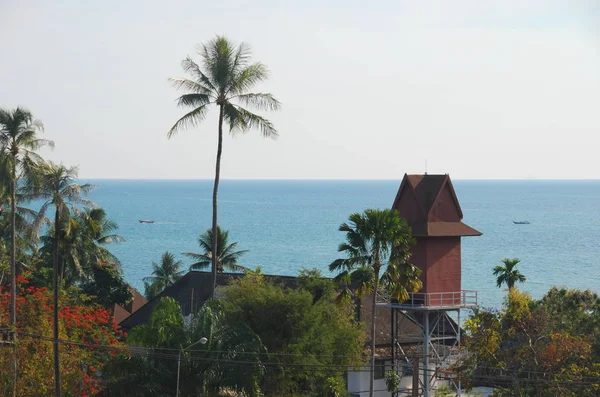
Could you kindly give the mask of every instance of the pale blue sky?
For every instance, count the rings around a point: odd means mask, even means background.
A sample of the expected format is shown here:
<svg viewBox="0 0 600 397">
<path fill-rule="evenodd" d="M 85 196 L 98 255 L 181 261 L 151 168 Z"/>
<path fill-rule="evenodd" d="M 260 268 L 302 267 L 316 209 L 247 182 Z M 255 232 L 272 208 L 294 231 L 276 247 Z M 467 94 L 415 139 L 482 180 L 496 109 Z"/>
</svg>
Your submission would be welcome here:
<svg viewBox="0 0 600 397">
<path fill-rule="evenodd" d="M 158 1 L 0 0 L 0 107 L 26 106 L 46 124 L 46 137 L 56 141 L 56 149 L 47 156 L 70 165 L 80 164 L 80 175 L 87 178 L 212 178 L 216 145 L 216 111 L 199 127 L 167 141 L 166 132 L 183 112 L 175 106 L 176 91 L 167 83 L 167 77 L 182 76 L 180 60 L 194 54 L 196 45 L 221 34 L 251 44 L 255 58 L 271 69 L 271 79 L 255 90 L 272 92 L 285 105 L 281 111 L 269 115 L 282 135 L 277 141 L 265 140 L 256 132 L 224 140 L 223 178 L 311 178 L 400 179 L 403 173 L 423 173 L 427 158 L 429 172 L 450 173 L 453 178 L 600 178 L 600 23 L 598 1 L 348 1 Z"/>
</svg>

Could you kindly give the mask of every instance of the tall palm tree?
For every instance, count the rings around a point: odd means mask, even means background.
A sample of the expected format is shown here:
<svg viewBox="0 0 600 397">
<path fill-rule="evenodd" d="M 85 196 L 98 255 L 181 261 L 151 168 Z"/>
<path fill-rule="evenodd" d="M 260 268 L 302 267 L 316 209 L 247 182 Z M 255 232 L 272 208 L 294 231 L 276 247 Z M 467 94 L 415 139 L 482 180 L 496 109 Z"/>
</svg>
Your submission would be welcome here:
<svg viewBox="0 0 600 397">
<path fill-rule="evenodd" d="M 376 336 L 376 299 L 380 283 L 383 283 L 388 290 L 397 300 L 405 300 L 407 296 L 407 288 L 415 291 L 421 288 L 422 284 L 418 277 L 420 273 L 419 269 L 407 262 L 410 256 L 410 250 L 413 240 L 410 228 L 405 220 L 401 219 L 397 211 L 388 209 L 382 210 L 368 209 L 361 213 L 352 213 L 349 218 L 349 223 L 343 223 L 338 229 L 346 234 L 346 242 L 339 245 L 338 252 L 346 252 L 347 258 L 334 260 L 329 267 L 330 271 L 336 271 L 340 272 L 336 278 L 347 284 L 354 282 L 357 293 L 361 296 L 367 293 L 372 293 L 371 346 L 370 397 L 374 392 L 374 379 Z"/>
<path fill-rule="evenodd" d="M 168 133 L 169 139 L 183 128 L 195 126 L 204 120 L 210 106 L 215 105 L 219 108 L 218 131 L 218 142 L 213 193 L 212 232 L 217 235 L 217 199 L 220 176 L 223 134 L 223 123 L 227 122 L 231 134 L 242 133 L 253 128 L 260 129 L 263 136 L 273 138 L 277 136 L 277 131 L 270 121 L 241 106 L 250 106 L 260 110 L 277 110 L 281 105 L 270 93 L 250 93 L 249 91 L 254 85 L 267 79 L 269 70 L 261 63 L 251 63 L 250 48 L 243 43 L 237 46 L 221 35 L 205 44 L 200 46 L 199 53 L 202 59 L 202 68 L 189 57 L 182 61 L 182 67 L 192 78 L 176 78 L 170 79 L 177 88 L 186 92 L 178 98 L 178 106 L 192 109 L 177 121 Z M 212 257 L 213 282 L 212 287 L 212 296 L 216 287 L 217 267 L 216 257 Z M 212 252 L 218 252 L 217 240 L 213 240 Z"/>
<path fill-rule="evenodd" d="M 167 287 L 176 282 L 183 275 L 184 271 L 180 270 L 182 262 L 175 259 L 175 257 L 171 252 L 167 251 L 161 255 L 160 265 L 152 261 L 152 276 L 146 277 L 143 280 L 146 286 L 146 293 L 148 300 L 154 297 Z"/>
<path fill-rule="evenodd" d="M 218 272 L 224 272 L 225 270 L 246 272 L 247 268 L 238 264 L 238 259 L 248 251 L 246 250 L 235 251 L 238 243 L 236 242 L 229 244 L 228 239 L 228 231 L 224 231 L 217 225 L 217 252 L 216 259 Z M 186 252 L 182 254 L 196 261 L 190 266 L 190 270 L 200 270 L 210 267 L 212 262 L 213 233 L 212 229 L 207 229 L 206 232 L 199 236 L 198 241 L 199 245 L 204 253 L 196 253 Z"/>
<path fill-rule="evenodd" d="M 510 259 L 505 257 L 502 261 L 503 265 L 498 265 L 494 267 L 493 271 L 493 275 L 497 277 L 497 285 L 499 289 L 503 284 L 506 284 L 509 290 L 513 288 L 517 282 L 521 283 L 526 281 L 526 277 L 522 274 L 520 272 L 516 267 L 521 261 L 517 258 Z"/>
<path fill-rule="evenodd" d="M 72 212 L 77 213 L 81 211 L 75 205 L 94 206 L 94 203 L 82 196 L 93 189 L 93 185 L 88 184 L 80 185 L 75 182 L 78 171 L 77 167 L 69 167 L 51 162 L 39 162 L 30 177 L 30 184 L 23 188 L 30 196 L 44 201 L 34 222 L 37 226 L 43 220 L 49 207 L 53 206 L 55 210 L 53 228 L 54 237 L 53 256 L 53 286 L 54 322 L 53 327 L 55 379 L 56 396 L 60 396 L 60 370 L 58 336 L 58 299 L 59 289 L 64 273 L 64 261 L 60 254 L 60 245 L 72 226 Z"/>
<path fill-rule="evenodd" d="M 2 179 L 8 182 L 10 195 L 11 215 L 10 223 L 11 227 L 10 259 L 11 287 L 10 323 L 13 330 L 16 324 L 16 202 L 17 198 L 16 193 L 18 182 L 21 176 L 39 157 L 34 151 L 46 145 L 53 146 L 53 142 L 37 138 L 37 133 L 43 131 L 43 124 L 38 120 L 34 119 L 33 115 L 28 110 L 18 107 L 12 110 L 0 109 L 0 146 L 2 167 L 0 171 L 4 174 Z M 15 372 L 13 382 L 16 382 L 16 361 L 12 364 Z M 13 396 L 17 390 L 13 388 Z"/>
</svg>

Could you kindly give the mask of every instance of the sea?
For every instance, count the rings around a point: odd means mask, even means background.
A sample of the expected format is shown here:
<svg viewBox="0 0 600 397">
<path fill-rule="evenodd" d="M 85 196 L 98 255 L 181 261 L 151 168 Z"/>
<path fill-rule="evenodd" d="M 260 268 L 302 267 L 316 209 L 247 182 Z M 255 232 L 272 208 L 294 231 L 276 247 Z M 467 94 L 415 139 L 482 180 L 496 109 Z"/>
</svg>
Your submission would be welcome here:
<svg viewBox="0 0 600 397">
<path fill-rule="evenodd" d="M 462 289 L 478 290 L 479 303 L 485 307 L 500 307 L 506 292 L 498 287 L 491 270 L 504 258 L 520 258 L 519 269 L 528 279 L 518 287 L 539 299 L 552 285 L 600 291 L 600 181 L 498 180 L 454 180 L 454 185 L 464 216 L 463 221 L 483 233 L 481 237 L 466 237 L 462 239 Z M 345 235 L 337 229 L 351 213 L 370 208 L 390 208 L 400 184 L 399 180 L 222 180 L 219 193 L 219 225 L 229 231 L 230 242 L 238 242 L 238 250 L 248 250 L 239 263 L 250 268 L 261 267 L 266 274 L 295 275 L 302 269 L 316 268 L 329 277 L 328 265 L 335 259 L 344 256 L 336 251 Z M 153 261 L 158 262 L 163 252 L 170 251 L 181 261 L 184 269 L 192 263 L 182 252 L 200 252 L 197 238 L 211 226 L 213 180 L 105 180 L 86 180 L 96 186 L 90 198 L 107 211 L 108 216 L 120 225 L 118 232 L 127 241 L 107 247 L 120 259 L 126 281 L 143 292 L 143 278 L 150 275 Z M 139 223 L 139 219 L 152 219 L 154 224 Z M 530 221 L 525 225 L 515 225 L 513 221 Z"/>
</svg>

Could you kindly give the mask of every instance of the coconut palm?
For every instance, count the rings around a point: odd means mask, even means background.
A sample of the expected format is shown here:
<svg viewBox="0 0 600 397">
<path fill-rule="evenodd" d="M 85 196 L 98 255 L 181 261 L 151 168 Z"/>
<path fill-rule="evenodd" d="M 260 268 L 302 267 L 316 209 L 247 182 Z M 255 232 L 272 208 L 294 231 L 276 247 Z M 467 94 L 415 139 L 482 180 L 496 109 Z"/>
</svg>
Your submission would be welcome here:
<svg viewBox="0 0 600 397">
<path fill-rule="evenodd" d="M 503 265 L 498 265 L 494 267 L 493 271 L 493 275 L 497 277 L 497 285 L 499 289 L 503 284 L 507 285 L 508 289 L 512 289 L 518 281 L 521 283 L 526 281 L 526 277 L 517 270 L 516 267 L 521 261 L 517 258 L 510 259 L 505 257 L 502 261 Z"/>
<path fill-rule="evenodd" d="M 173 284 L 183 275 L 184 271 L 180 270 L 182 262 L 175 259 L 175 257 L 171 252 L 167 251 L 162 254 L 161 259 L 159 264 L 152 262 L 152 276 L 146 277 L 144 279 L 146 294 L 148 299 L 151 299 L 157 295 L 168 286 Z"/>
<path fill-rule="evenodd" d="M 111 233 L 119 227 L 115 222 L 107 218 L 105 210 L 101 208 L 87 208 L 82 211 L 77 211 L 68 221 L 68 225 L 59 245 L 59 254 L 64 263 L 64 280 L 67 284 L 89 280 L 97 264 L 107 262 L 120 265 L 120 261 L 104 245 L 125 241 L 121 236 Z M 53 232 L 49 231 L 48 235 L 41 237 L 42 244 L 41 254 L 51 254 L 53 249 L 55 236 Z"/>
<path fill-rule="evenodd" d="M 0 139 L 1 165 L 0 170 L 3 182 L 8 182 L 8 188 L 10 196 L 11 215 L 10 222 L 11 228 L 10 256 L 11 292 L 10 325 L 14 328 L 16 321 L 16 235 L 16 204 L 17 198 L 16 191 L 20 177 L 27 171 L 31 164 L 40 158 L 34 151 L 46 145 L 53 146 L 53 142 L 37 138 L 37 133 L 43 131 L 43 124 L 38 120 L 34 119 L 33 115 L 28 110 L 18 107 L 12 110 L 0 109 Z M 12 382 L 17 382 L 15 377 Z"/>
<path fill-rule="evenodd" d="M 81 230 L 84 235 L 85 244 L 79 247 L 79 256 L 86 254 L 89 256 L 88 263 L 92 265 L 102 262 L 108 262 L 120 265 L 119 259 L 110 252 L 105 246 L 106 244 L 119 243 L 126 240 L 119 235 L 114 233 L 119 227 L 116 222 L 108 218 L 105 209 L 98 207 L 93 208 L 86 208 L 83 213 L 79 213 L 76 219 Z"/>
<path fill-rule="evenodd" d="M 229 231 L 223 231 L 218 225 L 217 230 L 217 252 L 216 259 L 218 272 L 231 271 L 238 271 L 245 272 L 247 268 L 238 264 L 238 259 L 248 251 L 246 250 L 235 251 L 238 242 L 229 243 L 228 239 Z M 185 252 L 183 255 L 193 259 L 195 262 L 190 266 L 190 270 L 202 270 L 210 267 L 212 263 L 213 231 L 208 228 L 206 232 L 199 236 L 198 241 L 199 245 L 204 252 L 198 253 Z"/>
<path fill-rule="evenodd" d="M 372 308 L 371 331 L 371 359 L 370 396 L 373 397 L 374 389 L 375 351 L 376 341 L 376 298 L 381 282 L 397 300 L 405 300 L 408 294 L 407 289 L 415 291 L 421 288 L 422 284 L 418 277 L 420 273 L 419 269 L 407 262 L 410 256 L 410 247 L 413 243 L 410 227 L 405 220 L 401 219 L 397 211 L 388 209 L 382 210 L 366 209 L 363 214 L 357 213 L 350 214 L 349 223 L 343 223 L 338 229 L 346 234 L 346 242 L 339 245 L 338 252 L 346 252 L 347 258 L 334 260 L 329 267 L 330 271 L 339 273 L 336 279 L 346 285 L 354 284 L 355 290 L 360 297 L 368 293 L 372 294 L 371 304 Z"/>
<path fill-rule="evenodd" d="M 183 70 L 192 78 L 176 78 L 170 79 L 176 87 L 186 92 L 178 98 L 178 106 L 192 109 L 179 119 L 168 132 L 169 139 L 182 129 L 195 126 L 204 120 L 210 106 L 215 105 L 219 109 L 218 128 L 218 139 L 213 196 L 212 228 L 213 234 L 217 235 L 217 201 L 220 173 L 224 122 L 228 124 L 230 134 L 241 133 L 253 128 L 260 129 L 263 136 L 273 138 L 277 136 L 277 131 L 270 121 L 248 110 L 244 106 L 254 107 L 258 110 L 277 110 L 281 104 L 269 93 L 250 93 L 249 90 L 256 84 L 265 80 L 268 76 L 268 69 L 261 63 L 251 63 L 250 48 L 243 43 L 237 46 L 221 35 L 199 47 L 199 54 L 202 59 L 202 68 L 188 56 L 182 63 Z M 212 269 L 213 276 L 212 295 L 216 286 L 217 264 L 215 255 L 212 259 Z M 217 240 L 213 240 L 212 252 L 218 252 Z"/>
<path fill-rule="evenodd" d="M 72 214 L 81 212 L 75 205 L 94 206 L 93 202 L 82 196 L 87 193 L 94 187 L 89 184 L 80 185 L 75 182 L 78 171 L 76 167 L 69 167 L 51 162 L 40 162 L 33 169 L 29 177 L 30 183 L 25 186 L 24 190 L 29 196 L 44 201 L 33 224 L 38 226 L 45 219 L 45 214 L 49 207 L 53 206 L 55 210 L 53 226 L 54 239 L 53 250 L 53 278 L 54 322 L 53 326 L 55 379 L 56 394 L 60 397 L 60 372 L 58 334 L 58 295 L 61 282 L 64 276 L 64 261 L 60 254 L 60 246 L 64 239 L 70 232 L 73 225 Z"/>
</svg>

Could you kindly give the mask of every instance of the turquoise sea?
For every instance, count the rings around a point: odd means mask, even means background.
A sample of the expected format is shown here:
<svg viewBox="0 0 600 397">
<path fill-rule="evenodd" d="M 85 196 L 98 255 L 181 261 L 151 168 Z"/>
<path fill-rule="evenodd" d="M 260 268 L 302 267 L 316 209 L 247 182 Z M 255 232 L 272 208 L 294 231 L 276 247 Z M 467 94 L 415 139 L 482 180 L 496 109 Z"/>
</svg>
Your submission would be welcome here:
<svg viewBox="0 0 600 397">
<path fill-rule="evenodd" d="M 478 289 L 480 301 L 484 306 L 500 306 L 504 292 L 496 287 L 490 270 L 505 257 L 519 257 L 522 262 L 520 269 L 529 279 L 521 289 L 531 292 L 534 297 L 541 297 L 550 286 L 557 285 L 600 291 L 600 181 L 481 181 L 455 180 L 454 184 L 464 215 L 464 222 L 483 232 L 483 236 L 463 238 L 463 289 Z M 301 268 L 319 268 L 328 276 L 327 265 L 338 257 L 337 247 L 345 236 L 336 229 L 350 214 L 368 208 L 386 208 L 391 206 L 400 183 L 399 179 L 393 181 L 305 180 L 222 180 L 220 192 L 220 225 L 230 231 L 230 239 L 239 242 L 238 248 L 250 250 L 242 259 L 242 264 L 251 268 L 259 266 L 268 274 L 296 275 Z M 120 226 L 119 232 L 127 241 L 109 248 L 120 258 L 126 279 L 139 290 L 143 287 L 142 278 L 150 274 L 152 261 L 158 261 L 162 253 L 168 250 L 176 254 L 188 266 L 191 262 L 179 254 L 187 251 L 198 252 L 197 237 L 211 225 L 212 180 L 91 180 L 97 187 L 91 196 Z M 512 220 L 529 220 L 530 225 L 513 225 Z M 140 224 L 137 219 L 153 219 L 155 224 Z"/>
</svg>

